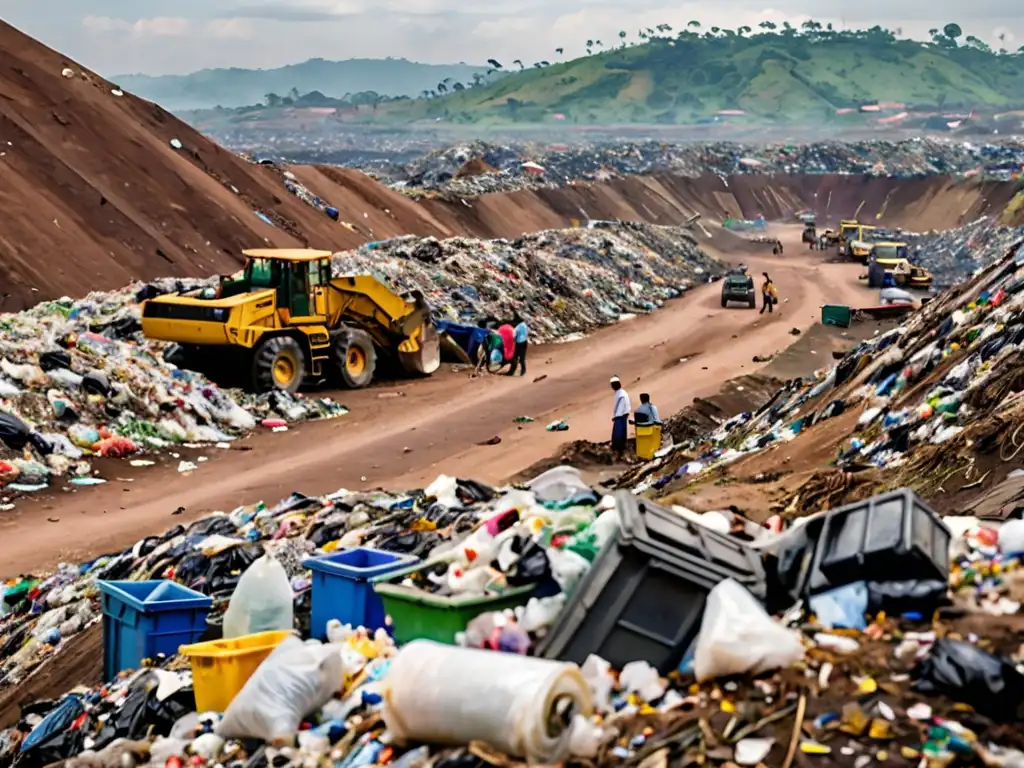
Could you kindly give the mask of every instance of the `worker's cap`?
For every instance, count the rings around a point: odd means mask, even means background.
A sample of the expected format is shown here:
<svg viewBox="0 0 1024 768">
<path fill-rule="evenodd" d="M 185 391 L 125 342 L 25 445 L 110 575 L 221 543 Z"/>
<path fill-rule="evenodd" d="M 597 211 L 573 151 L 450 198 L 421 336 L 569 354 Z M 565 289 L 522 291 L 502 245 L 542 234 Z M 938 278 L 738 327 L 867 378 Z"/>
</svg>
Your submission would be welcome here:
<svg viewBox="0 0 1024 768">
<path fill-rule="evenodd" d="M 617 383 L 621 383 L 619 377 L 615 376 L 614 376 L 610 379 L 610 383 L 613 384 Z"/>
</svg>

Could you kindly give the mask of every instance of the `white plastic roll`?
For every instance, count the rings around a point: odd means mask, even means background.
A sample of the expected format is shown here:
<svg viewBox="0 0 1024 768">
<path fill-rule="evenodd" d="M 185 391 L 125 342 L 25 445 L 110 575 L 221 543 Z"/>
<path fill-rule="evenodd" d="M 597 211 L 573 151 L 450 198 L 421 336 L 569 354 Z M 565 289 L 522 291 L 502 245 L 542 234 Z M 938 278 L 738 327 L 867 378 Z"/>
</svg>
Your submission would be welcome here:
<svg viewBox="0 0 1024 768">
<path fill-rule="evenodd" d="M 510 756 L 526 758 L 530 763 L 552 764 L 570 757 L 571 722 L 575 714 L 592 715 L 590 688 L 576 665 L 504 653 L 443 645 L 422 639 L 405 645 L 392 662 L 385 681 L 383 718 L 396 745 L 420 742 L 447 745 L 465 745 L 479 740 Z"/>
</svg>

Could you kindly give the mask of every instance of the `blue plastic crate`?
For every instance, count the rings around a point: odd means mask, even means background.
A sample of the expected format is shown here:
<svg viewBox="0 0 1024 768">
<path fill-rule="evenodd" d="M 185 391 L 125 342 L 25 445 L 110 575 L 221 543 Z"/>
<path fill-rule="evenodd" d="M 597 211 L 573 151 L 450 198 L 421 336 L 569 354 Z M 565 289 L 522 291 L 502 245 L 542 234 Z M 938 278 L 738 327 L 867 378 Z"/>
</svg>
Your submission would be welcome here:
<svg viewBox="0 0 1024 768">
<path fill-rule="evenodd" d="M 312 637 L 322 639 L 326 638 L 326 625 L 329 620 L 338 619 L 341 623 L 365 627 L 372 630 L 385 626 L 385 612 L 379 596 L 374 591 L 370 582 L 373 578 L 414 565 L 419 562 L 419 557 L 360 547 L 304 561 L 304 566 L 312 570 L 311 618 L 310 631 Z"/>
<path fill-rule="evenodd" d="M 104 679 L 109 682 L 122 670 L 137 669 L 143 660 L 160 654 L 175 655 L 179 646 L 197 642 L 206 630 L 206 619 L 212 603 L 211 598 L 172 581 L 100 581 L 98 585 L 102 593 L 104 649 Z"/>
</svg>

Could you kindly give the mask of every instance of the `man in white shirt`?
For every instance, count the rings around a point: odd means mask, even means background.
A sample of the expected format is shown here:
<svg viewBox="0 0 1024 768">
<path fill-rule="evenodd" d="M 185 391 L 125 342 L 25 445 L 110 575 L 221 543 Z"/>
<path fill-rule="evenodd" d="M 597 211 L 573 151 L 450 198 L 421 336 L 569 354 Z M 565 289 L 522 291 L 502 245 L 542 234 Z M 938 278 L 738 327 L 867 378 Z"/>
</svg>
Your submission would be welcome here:
<svg viewBox="0 0 1024 768">
<path fill-rule="evenodd" d="M 624 390 L 618 377 L 612 377 L 610 383 L 614 396 L 612 439 L 612 450 L 619 455 L 625 452 L 628 435 L 628 422 L 631 411 L 631 405 L 628 393 Z"/>
</svg>

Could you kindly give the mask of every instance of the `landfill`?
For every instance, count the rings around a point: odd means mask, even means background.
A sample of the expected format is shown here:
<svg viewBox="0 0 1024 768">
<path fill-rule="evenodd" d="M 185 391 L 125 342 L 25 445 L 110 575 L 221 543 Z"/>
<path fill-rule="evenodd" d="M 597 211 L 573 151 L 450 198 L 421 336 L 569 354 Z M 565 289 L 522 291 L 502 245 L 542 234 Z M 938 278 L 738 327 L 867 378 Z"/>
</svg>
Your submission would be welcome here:
<svg viewBox="0 0 1024 768">
<path fill-rule="evenodd" d="M 984 217 L 956 229 L 923 233 L 900 232 L 899 239 L 908 243 L 912 262 L 926 266 L 934 276 L 933 287 L 940 289 L 950 288 L 968 275 L 1004 257 L 1016 242 L 1024 238 L 1024 227 L 1002 226 L 992 217 Z"/>
<path fill-rule="evenodd" d="M 370 273 L 401 290 L 421 290 L 436 316 L 471 324 L 489 316 L 508 318 L 517 312 L 529 318 L 531 334 L 539 341 L 550 341 L 612 323 L 624 315 L 652 311 L 668 299 L 677 297 L 695 284 L 707 282 L 725 270 L 700 248 L 693 233 L 685 227 L 666 227 L 626 222 L 601 222 L 592 228 L 542 231 L 512 240 L 484 240 L 460 237 L 443 240 L 410 236 L 377 242 L 334 256 L 334 268 L 339 273 Z"/>
<path fill-rule="evenodd" d="M 982 143 L 936 138 L 914 138 L 900 141 L 814 142 L 804 144 L 705 142 L 674 144 L 654 141 L 585 143 L 559 147 L 531 144 L 497 145 L 478 141 L 434 151 L 408 164 L 361 163 L 356 165 L 407 194 L 418 196 L 429 190 L 441 190 L 457 196 L 470 196 L 502 191 L 557 186 L 578 181 L 600 181 L 616 177 L 664 171 L 694 177 L 710 172 L 722 176 L 741 174 L 844 174 L 913 178 L 931 175 L 967 176 L 996 180 L 1019 178 L 1024 166 L 1024 143 L 1016 139 Z"/>
<path fill-rule="evenodd" d="M 101 482 L 89 460 L 96 456 L 121 458 L 178 445 L 223 445 L 256 429 L 261 425 L 343 415 L 347 409 L 329 398 L 281 393 L 259 396 L 220 387 L 202 375 L 173 365 L 173 346 L 147 340 L 141 333 L 138 300 L 171 290 L 213 290 L 216 278 L 184 285 L 168 280 L 73 300 L 48 301 L 24 312 L 0 317 L 0 487 L 11 493 L 30 493 L 49 487 L 53 478 L 68 477 L 72 486 Z M 376 243 L 333 257 L 336 273 L 372 273 L 398 289 L 423 291 L 436 317 L 473 323 L 490 316 L 511 317 L 516 311 L 529 318 L 535 339 L 549 341 L 612 323 L 625 315 L 650 311 L 722 271 L 718 263 L 700 249 L 692 233 L 684 228 L 609 223 L 599 228 L 541 232 L 512 241 L 404 237 Z"/>
<path fill-rule="evenodd" d="M 200 374 L 183 369 L 164 359 L 171 347 L 145 339 L 141 332 L 138 300 L 158 293 L 197 287 L 166 280 L 107 293 L 95 292 L 78 301 L 67 298 L 40 304 L 21 313 L 0 315 L 0 488 L 7 494 L 29 493 L 47 488 L 53 478 L 68 477 L 71 485 L 89 485 L 103 481 L 94 474 L 94 458 L 125 458 L 182 445 L 223 445 L 256 430 L 264 420 L 291 422 L 343 415 L 346 409 L 330 399 L 280 393 L 258 396 L 220 387 Z"/>
<path fill-rule="evenodd" d="M 907 763 L 1017 765 L 1024 743 L 1011 725 L 1023 717 L 1019 642 L 1012 631 L 986 633 L 976 619 L 1012 615 L 1020 609 L 1022 530 L 976 519 L 943 521 L 908 490 L 873 500 L 852 514 L 917 513 L 898 569 L 892 542 L 851 551 L 830 545 L 851 511 L 826 511 L 778 533 L 749 522 L 736 526 L 718 512 L 669 511 L 627 494 L 602 495 L 569 467 L 557 467 L 521 487 L 496 488 L 443 476 L 423 491 L 355 493 L 343 490 L 320 499 L 295 494 L 274 506 L 250 505 L 142 540 L 129 549 L 43 578 L 25 576 L 4 587 L 3 687 L 14 685 L 41 663 L 58 664 L 64 643 L 100 620 L 102 584 L 173 582 L 214 598 L 208 625 L 239 641 L 273 638 L 245 679 L 237 680 L 223 667 L 195 665 L 204 643 L 148 658 L 139 669 L 118 669 L 102 686 L 72 686 L 64 697 L 24 704 L 19 722 L 0 734 L 0 764 L 88 766 L 412 765 L 612 764 L 754 765 Z M 316 562 L 362 549 L 415 562 L 386 579 L 422 603 L 449 595 L 473 617 L 451 637 L 438 637 L 438 626 L 413 620 L 408 605 L 375 629 L 317 618 Z M 681 569 L 669 578 L 631 558 L 651 548 Z M 674 642 L 649 631 L 665 620 L 679 620 Z M 807 561 L 814 573 L 793 578 L 786 563 Z M 622 601 L 619 584 L 632 583 L 636 607 Z M 916 543 L 930 534 L 937 542 L 925 551 Z M 825 574 L 825 590 L 804 586 Z M 573 629 L 601 624 L 603 635 Z M 614 606 L 611 626 L 601 606 Z"/>
<path fill-rule="evenodd" d="M 680 439 L 674 450 L 633 471 L 620 482 L 638 492 L 662 494 L 701 482 L 747 457 L 778 445 L 796 442 L 807 429 L 844 414 L 858 413 L 855 431 L 838 446 L 830 469 L 816 472 L 792 498 L 779 500 L 779 509 L 798 515 L 825 505 L 904 484 L 930 494 L 943 490 L 943 480 L 978 489 L 994 470 L 993 461 L 1012 461 L 1020 452 L 1021 401 L 1016 383 L 1021 371 L 1019 350 L 1024 339 L 1024 237 L 1018 235 L 1000 258 L 926 305 L 902 325 L 859 344 L 832 367 L 820 369 L 813 378 L 790 380 L 759 410 L 739 414 L 719 426 L 707 439 L 685 440 L 686 420 L 673 418 L 665 428 Z M 993 240 L 1002 248 L 1006 243 L 1001 234 Z"/>
</svg>

